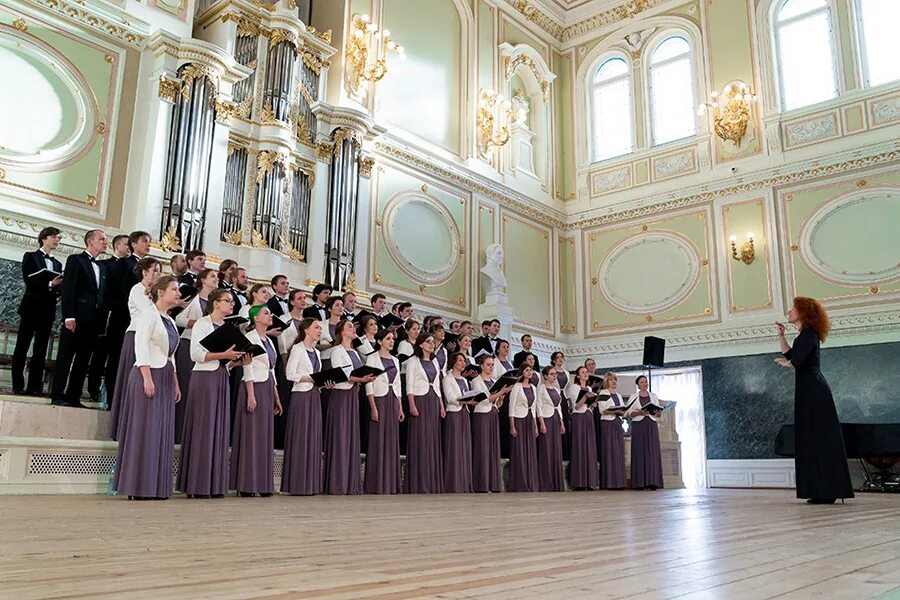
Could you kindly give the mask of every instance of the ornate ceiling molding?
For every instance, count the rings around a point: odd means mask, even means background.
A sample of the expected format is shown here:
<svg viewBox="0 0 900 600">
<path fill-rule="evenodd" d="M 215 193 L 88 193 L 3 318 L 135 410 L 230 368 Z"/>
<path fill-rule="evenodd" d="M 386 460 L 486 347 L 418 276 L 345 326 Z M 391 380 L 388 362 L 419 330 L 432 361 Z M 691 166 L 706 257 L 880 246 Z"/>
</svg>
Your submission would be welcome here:
<svg viewBox="0 0 900 600">
<path fill-rule="evenodd" d="M 655 7 L 663 4 L 669 0 L 628 0 L 601 12 L 571 24 L 562 23 L 559 19 L 547 12 L 544 8 L 529 0 L 506 0 L 507 4 L 520 14 L 528 21 L 534 24 L 559 42 L 563 43 L 615 24 L 620 21 L 626 20 Z"/>
<path fill-rule="evenodd" d="M 173 71 L 184 63 L 193 63 L 207 67 L 214 76 L 221 78 L 224 82 L 232 84 L 247 77 L 253 73 L 252 69 L 237 62 L 234 57 L 217 46 L 201 40 L 190 38 L 179 38 L 158 30 L 151 38 L 148 43 L 148 48 L 157 59 L 164 56 L 176 60 Z"/>
<path fill-rule="evenodd" d="M 69 21 L 73 21 L 85 27 L 124 42 L 131 47 L 142 49 L 151 30 L 149 24 L 136 18 L 107 2 L 102 2 L 102 7 L 96 6 L 94 2 L 86 2 L 82 0 L 23 0 L 28 4 L 42 8 L 60 16 Z"/>
</svg>

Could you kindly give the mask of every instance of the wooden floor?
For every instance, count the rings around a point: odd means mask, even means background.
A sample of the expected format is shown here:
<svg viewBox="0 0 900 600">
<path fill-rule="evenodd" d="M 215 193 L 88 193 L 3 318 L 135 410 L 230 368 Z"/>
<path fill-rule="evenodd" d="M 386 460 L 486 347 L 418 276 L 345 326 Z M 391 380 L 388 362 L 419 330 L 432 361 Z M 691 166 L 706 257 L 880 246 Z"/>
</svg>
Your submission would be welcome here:
<svg viewBox="0 0 900 600">
<path fill-rule="evenodd" d="M 163 502 L 131 502 L 99 496 L 0 496 L 0 599 L 140 599 L 450 598 L 730 599 L 836 599 L 900 598 L 900 496 L 866 494 L 843 506 L 809 506 L 795 500 L 791 491 L 706 491 L 699 493 L 675 490 L 654 492 L 570 492 L 565 494 L 298 498 L 187 500 L 182 497 Z"/>
</svg>

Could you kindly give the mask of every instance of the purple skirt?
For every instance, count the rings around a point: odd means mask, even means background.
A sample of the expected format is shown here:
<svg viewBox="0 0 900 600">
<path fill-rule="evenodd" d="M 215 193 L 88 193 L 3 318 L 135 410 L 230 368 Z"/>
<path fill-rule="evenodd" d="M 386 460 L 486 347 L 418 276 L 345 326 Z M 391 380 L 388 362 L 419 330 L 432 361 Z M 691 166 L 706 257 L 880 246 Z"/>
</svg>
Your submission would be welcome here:
<svg viewBox="0 0 900 600">
<path fill-rule="evenodd" d="M 239 492 L 249 493 L 274 494 L 274 397 L 275 383 L 271 374 L 267 382 L 253 382 L 255 400 L 258 404 L 251 414 L 247 409 L 247 394 L 245 381 L 239 382 L 235 414 L 230 472 L 230 488 Z"/>
<path fill-rule="evenodd" d="M 428 394 L 421 396 L 415 396 L 415 403 L 419 416 L 408 416 L 407 476 L 407 493 L 438 494 L 443 492 L 443 463 L 441 451 L 441 426 L 440 409 L 442 401 L 433 390 L 429 389 Z"/>
<path fill-rule="evenodd" d="M 155 389 L 154 397 L 146 398 L 143 388 L 143 378 L 139 369 L 134 366 L 127 378 L 120 413 L 121 422 L 118 431 L 118 447 L 113 487 L 120 495 L 162 498 L 171 497 L 173 490 L 174 424 L 175 390 L 174 366 L 168 362 L 165 367 L 150 370 Z"/>
<path fill-rule="evenodd" d="M 178 403 L 175 410 L 175 443 L 178 444 L 182 443 L 184 430 L 184 424 L 188 401 L 190 397 L 189 390 L 194 365 L 194 361 L 190 358 L 190 341 L 181 337 L 175 355 L 176 372 L 183 401 Z"/>
<path fill-rule="evenodd" d="M 554 412 L 552 417 L 544 419 L 547 433 L 539 435 L 537 442 L 539 492 L 551 492 L 564 491 L 565 487 L 562 460 L 561 420 L 559 414 Z"/>
<path fill-rule="evenodd" d="M 473 413 L 471 418 L 472 422 L 473 442 L 473 491 L 478 492 L 502 492 L 502 478 L 500 458 L 500 436 L 498 411 L 495 407 L 489 413 Z"/>
<path fill-rule="evenodd" d="M 515 419 L 516 437 L 510 439 L 509 479 L 511 492 L 538 492 L 538 470 L 535 433 L 535 423 L 533 418 L 529 416 Z"/>
<path fill-rule="evenodd" d="M 632 421 L 631 458 L 631 488 L 636 489 L 648 488 L 652 489 L 663 488 L 663 479 L 660 442 L 657 423 L 647 416 L 639 421 Z"/>
<path fill-rule="evenodd" d="M 373 422 L 369 416 L 368 433 L 368 444 L 366 456 L 365 485 L 365 494 L 397 494 L 401 492 L 400 471 L 399 419 L 399 400 L 390 388 L 385 396 L 374 398 L 380 422 Z"/>
<path fill-rule="evenodd" d="M 443 489 L 444 493 L 473 493 L 472 452 L 472 437 L 469 410 L 464 406 L 461 411 L 453 412 L 447 411 L 443 426 L 443 458 L 444 470 Z"/>
<path fill-rule="evenodd" d="M 571 455 L 569 465 L 569 479 L 570 487 L 574 489 L 594 489 L 598 487 L 599 479 L 596 450 L 596 442 L 594 428 L 594 418 L 592 412 L 572 413 L 570 434 L 571 444 Z"/>
<path fill-rule="evenodd" d="M 320 396 L 318 387 L 313 387 L 310 391 L 292 393 L 285 426 L 284 457 L 281 486 L 281 492 L 293 495 L 313 495 L 322 493 L 322 420 Z"/>
<path fill-rule="evenodd" d="M 110 404 L 110 415 L 108 425 L 108 436 L 113 440 L 117 440 L 119 424 L 121 417 L 122 398 L 127 387 L 130 374 L 135 362 L 135 354 L 134 350 L 135 340 L 135 332 L 129 331 L 125 333 L 123 341 L 112 398 Z"/>
<path fill-rule="evenodd" d="M 325 493 L 332 495 L 353 495 L 362 493 L 359 429 L 358 385 L 354 385 L 350 390 L 331 389 L 328 397 L 324 445 L 324 467 Z"/>
<path fill-rule="evenodd" d="M 213 371 L 195 371 L 191 379 L 192 383 L 186 403 L 184 434 L 181 448 L 177 486 L 179 491 L 192 495 L 224 495 L 228 490 L 229 439 L 230 425 L 230 391 L 227 370 L 223 365 Z M 184 399 L 176 406 L 185 404 Z"/>
<path fill-rule="evenodd" d="M 600 486 L 603 489 L 624 489 L 626 485 L 624 446 L 624 435 L 620 418 L 613 420 L 602 420 L 601 425 Z"/>
</svg>

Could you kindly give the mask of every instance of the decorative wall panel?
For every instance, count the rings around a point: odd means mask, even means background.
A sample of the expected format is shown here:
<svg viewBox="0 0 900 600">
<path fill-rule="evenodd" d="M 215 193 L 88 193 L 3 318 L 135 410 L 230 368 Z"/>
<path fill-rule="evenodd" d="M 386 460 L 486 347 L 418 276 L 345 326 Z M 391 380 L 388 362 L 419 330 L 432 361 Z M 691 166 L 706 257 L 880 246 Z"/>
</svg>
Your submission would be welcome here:
<svg viewBox="0 0 900 600">
<path fill-rule="evenodd" d="M 501 211 L 501 243 L 504 249 L 505 272 L 508 283 L 507 293 L 515 309 L 515 323 L 528 328 L 553 334 L 554 329 L 553 273 L 552 264 L 553 248 L 550 229 L 508 211 Z"/>
<path fill-rule="evenodd" d="M 729 312 L 735 313 L 741 311 L 767 309 L 773 307 L 773 289 L 770 262 L 770 254 L 777 245 L 769 243 L 765 201 L 760 198 L 725 203 L 721 209 L 722 228 L 719 239 L 723 246 L 727 288 L 727 299 L 724 303 L 729 307 Z M 740 246 L 747 241 L 747 233 L 753 233 L 756 258 L 749 266 L 733 258 L 731 249 L 726 241 L 732 234 L 737 238 L 736 247 L 740 256 Z"/>
</svg>

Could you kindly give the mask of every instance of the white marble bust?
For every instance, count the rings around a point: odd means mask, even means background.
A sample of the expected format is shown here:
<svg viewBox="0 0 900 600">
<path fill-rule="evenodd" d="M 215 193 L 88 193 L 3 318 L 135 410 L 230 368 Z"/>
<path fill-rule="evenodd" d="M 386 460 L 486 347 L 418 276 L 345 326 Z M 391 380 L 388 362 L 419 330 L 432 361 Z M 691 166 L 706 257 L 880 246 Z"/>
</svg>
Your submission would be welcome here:
<svg viewBox="0 0 900 600">
<path fill-rule="evenodd" d="M 486 258 L 485 265 L 479 270 L 491 281 L 491 285 L 488 290 L 488 294 L 500 294 L 504 293 L 507 286 L 507 281 L 503 269 L 504 250 L 499 244 L 490 244 L 486 250 Z"/>
</svg>

